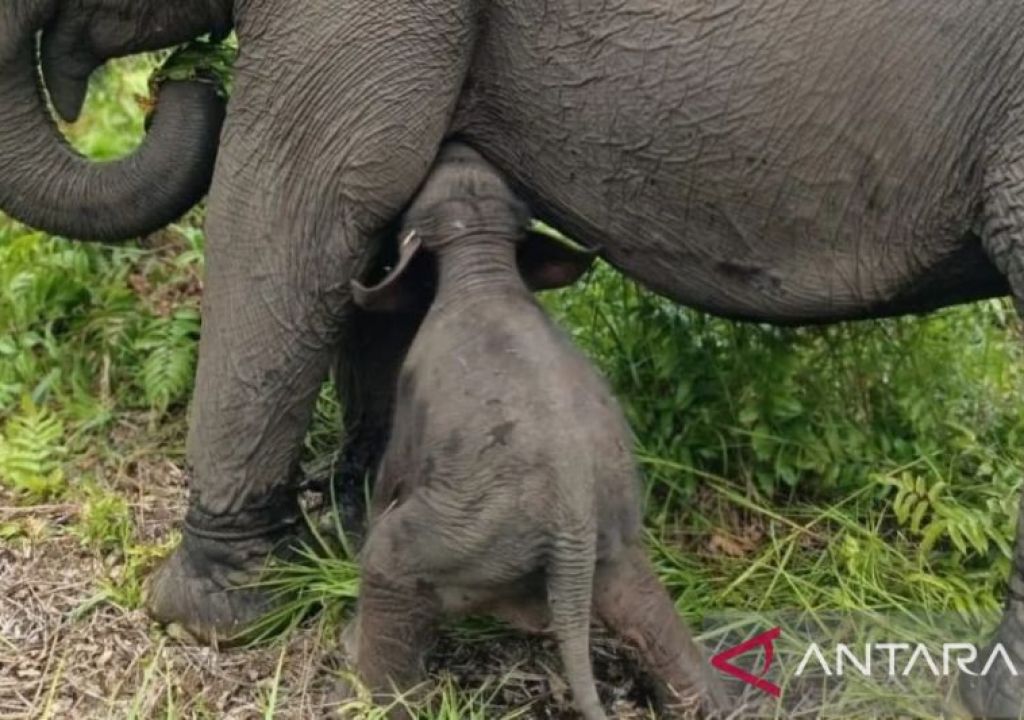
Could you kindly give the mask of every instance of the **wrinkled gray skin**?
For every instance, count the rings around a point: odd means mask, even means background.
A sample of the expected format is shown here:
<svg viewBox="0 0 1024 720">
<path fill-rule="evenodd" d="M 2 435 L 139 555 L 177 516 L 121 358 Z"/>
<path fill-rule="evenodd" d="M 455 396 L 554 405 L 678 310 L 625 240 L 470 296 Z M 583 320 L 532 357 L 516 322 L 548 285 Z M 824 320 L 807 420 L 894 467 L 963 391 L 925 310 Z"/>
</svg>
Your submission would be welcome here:
<svg viewBox="0 0 1024 720">
<path fill-rule="evenodd" d="M 573 0 L 348 0 L 342 4 L 315 0 L 287 7 L 272 0 L 141 0 L 6 0 L 0 13 L 0 104 L 32 110 L 0 117 L 0 207 L 25 215 L 56 199 L 46 195 L 57 182 L 25 157 L 59 147 L 22 87 L 31 31 L 51 23 L 55 12 L 74 19 L 51 27 L 81 27 L 99 59 L 211 30 L 231 15 L 242 49 L 209 199 L 204 324 L 188 448 L 194 479 L 183 545 L 156 578 L 151 606 L 158 618 L 180 620 L 204 637 L 233 632 L 262 607 L 255 591 L 228 592 L 233 581 L 251 577 L 274 546 L 292 536 L 288 520 L 295 516 L 295 465 L 321 380 L 340 353 L 344 379 L 375 377 L 356 355 L 349 282 L 368 270 L 389 224 L 412 198 L 444 138 L 456 132 L 495 165 L 542 218 L 593 247 L 623 273 L 677 302 L 730 317 L 793 324 L 900 314 L 1024 290 L 1021 242 L 1024 231 L 1024 4 L 1016 0 L 774 0 L 763 2 L 632 0 L 608 3 Z M 1024 547 L 1018 539 L 1011 591 L 998 636 L 1017 661 L 1024 661 Z M 1024 680 L 989 676 L 964 689 L 975 710 L 1017 716 Z M 40 211 L 31 221 L 50 230 L 65 221 Z M 73 79 L 87 64 L 63 58 Z M 118 22 L 95 9 L 116 7 Z M 70 111 L 75 92 L 56 105 Z"/>
<path fill-rule="evenodd" d="M 230 5 L 192 0 L 172 4 L 161 0 L 142 0 L 132 3 L 103 0 L 73 0 L 58 7 L 56 0 L 6 0 L 0 8 L 0 107 L 5 108 L 0 125 L 0 208 L 28 224 L 80 239 L 116 241 L 154 231 L 178 218 L 206 194 L 212 173 L 226 105 L 213 81 L 165 82 L 144 144 L 124 160 L 101 164 L 88 162 L 67 145 L 49 117 L 35 67 L 36 45 L 25 28 L 47 26 L 39 54 L 55 108 L 68 120 L 77 118 L 90 72 L 105 59 L 128 52 L 154 49 L 187 40 L 206 30 L 221 33 L 230 27 Z"/>
<path fill-rule="evenodd" d="M 590 256 L 531 264 L 517 267 L 517 244 L 551 242 L 527 236 L 528 213 L 496 171 L 465 145 L 448 144 L 406 216 L 401 260 L 394 271 L 374 288 L 355 284 L 356 303 L 372 311 L 424 303 L 419 293 L 412 291 L 418 255 L 430 253 L 436 261 L 437 293 L 400 370 L 391 439 L 385 452 L 373 496 L 370 534 L 362 554 L 362 581 L 354 654 L 362 679 L 375 691 L 408 690 L 420 680 L 421 659 L 442 615 L 489 611 L 531 628 L 550 628 L 558 640 L 567 677 L 579 710 L 587 720 L 605 719 L 592 674 L 589 647 L 591 609 L 623 638 L 636 644 L 646 662 L 676 697 L 720 711 L 726 697 L 675 612 L 672 601 L 650 568 L 642 545 L 639 487 L 631 451 L 632 437 L 607 384 L 546 315 L 526 287 L 552 287 L 570 283 L 590 264 Z"/>
</svg>

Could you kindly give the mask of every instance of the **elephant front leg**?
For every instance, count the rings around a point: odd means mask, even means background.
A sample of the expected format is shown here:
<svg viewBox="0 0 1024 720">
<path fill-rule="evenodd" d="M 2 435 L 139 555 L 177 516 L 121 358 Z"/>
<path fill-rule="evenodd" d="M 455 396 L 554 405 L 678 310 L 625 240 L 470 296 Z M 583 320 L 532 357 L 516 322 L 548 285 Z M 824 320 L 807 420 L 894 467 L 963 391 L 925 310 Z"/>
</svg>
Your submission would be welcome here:
<svg viewBox="0 0 1024 720">
<path fill-rule="evenodd" d="M 375 474 L 390 436 L 390 427 L 399 371 L 427 307 L 425 303 L 414 312 L 383 315 L 354 310 L 350 335 L 337 359 L 334 376 L 343 415 L 342 454 L 337 470 L 332 478 L 334 497 L 344 530 L 357 548 L 365 534 L 367 483 Z"/>
<path fill-rule="evenodd" d="M 289 261 L 272 248 L 237 248 L 217 242 L 223 209 L 215 202 L 211 208 L 199 367 L 191 412 L 188 445 L 190 472 L 190 504 L 182 528 L 182 543 L 151 580 L 147 606 L 157 621 L 180 624 L 200 641 L 219 645 L 245 639 L 245 631 L 272 607 L 272 598 L 264 588 L 254 587 L 270 559 L 292 557 L 305 524 L 298 503 L 298 457 L 321 385 L 326 376 L 347 307 L 347 297 L 308 291 L 325 279 L 307 270 L 306 282 L 301 282 L 303 268 L 327 265 L 342 270 L 320 257 L 331 254 L 331 247 L 312 245 Z M 365 246 L 370 240 L 364 235 L 357 242 Z"/>
<path fill-rule="evenodd" d="M 469 63 L 474 25 L 473 0 L 429 0 L 412 4 L 402 0 L 378 0 L 372 12 L 300 3 L 285 13 L 273 1 L 245 3 L 235 19 L 241 49 L 207 216 L 206 275 L 199 365 L 187 446 L 193 477 L 182 543 L 152 579 L 148 607 L 157 620 L 180 623 L 201 639 L 238 637 L 272 602 L 263 589 L 251 586 L 271 556 L 290 553 L 298 528 L 297 460 L 320 388 L 340 344 L 351 337 L 350 281 L 364 270 L 375 243 L 421 184 L 445 135 Z"/>
</svg>

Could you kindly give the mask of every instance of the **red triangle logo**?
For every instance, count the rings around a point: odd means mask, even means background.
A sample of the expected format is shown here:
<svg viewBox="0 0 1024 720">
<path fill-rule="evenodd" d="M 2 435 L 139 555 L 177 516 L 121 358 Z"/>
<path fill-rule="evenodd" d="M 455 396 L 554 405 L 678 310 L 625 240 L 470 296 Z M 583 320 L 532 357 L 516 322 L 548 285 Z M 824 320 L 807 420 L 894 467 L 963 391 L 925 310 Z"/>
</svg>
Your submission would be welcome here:
<svg viewBox="0 0 1024 720">
<path fill-rule="evenodd" d="M 774 656 L 774 642 L 781 634 L 781 627 L 777 627 L 760 634 L 738 645 L 717 654 L 711 658 L 711 663 L 715 668 L 759 689 L 764 692 L 777 698 L 781 696 L 781 688 L 764 678 L 770 669 Z M 764 665 L 760 675 L 756 676 L 732 663 L 733 659 L 759 647 L 764 647 Z"/>
</svg>

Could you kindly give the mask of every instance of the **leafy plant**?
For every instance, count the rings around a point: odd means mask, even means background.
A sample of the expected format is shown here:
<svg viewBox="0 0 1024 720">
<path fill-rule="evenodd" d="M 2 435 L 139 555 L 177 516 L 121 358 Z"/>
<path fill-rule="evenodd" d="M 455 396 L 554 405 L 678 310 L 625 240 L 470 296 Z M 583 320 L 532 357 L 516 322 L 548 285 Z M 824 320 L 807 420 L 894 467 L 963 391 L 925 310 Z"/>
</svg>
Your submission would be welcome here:
<svg viewBox="0 0 1024 720">
<path fill-rule="evenodd" d="M 930 482 L 927 475 L 905 471 L 896 476 L 884 476 L 878 481 L 894 489 L 892 508 L 897 522 L 920 540 L 919 552 L 922 558 L 927 558 L 942 540 L 947 540 L 951 547 L 943 548 L 944 554 L 953 551 L 962 559 L 972 555 L 987 557 L 992 549 L 997 549 L 1007 561 L 1012 558 L 1010 540 L 1017 513 L 1014 493 L 1018 488 L 979 487 L 969 491 L 954 493 L 944 480 Z"/>
<path fill-rule="evenodd" d="M 134 539 L 135 529 L 134 518 L 130 507 L 123 497 L 94 483 L 85 483 L 82 488 L 79 519 L 72 531 L 81 538 L 84 543 L 104 552 L 114 549 L 123 551 L 131 546 Z"/>
<path fill-rule="evenodd" d="M 150 407 L 162 413 L 175 402 L 184 399 L 191 390 L 195 368 L 200 320 L 198 312 L 188 307 L 176 310 L 170 317 L 157 317 L 149 319 L 133 347 L 144 355 L 141 368 L 141 383 L 146 401 Z"/>
<path fill-rule="evenodd" d="M 610 379 L 627 412 L 643 453 L 692 470 L 682 483 L 670 483 L 679 501 L 691 495 L 703 472 L 734 479 L 767 498 L 827 497 L 868 485 L 872 475 L 928 458 L 941 457 L 966 442 L 961 428 L 971 427 L 970 448 L 1007 449 L 985 458 L 995 474 L 1007 474 L 1023 459 L 1008 444 L 1024 427 L 1016 399 L 1024 386 L 1024 357 L 1018 340 L 1007 329 L 1007 314 L 1003 301 L 950 309 L 928 317 L 800 329 L 732 323 L 678 307 L 602 267 L 592 274 L 582 289 L 548 297 L 547 304 Z M 969 474 L 973 463 L 969 453 L 955 452 L 963 466 L 950 471 Z M 650 480 L 661 485 L 662 473 L 655 468 Z"/>
<path fill-rule="evenodd" d="M 117 563 L 107 569 L 104 576 L 99 581 L 99 593 L 95 599 L 95 603 L 106 602 L 128 610 L 140 609 L 143 605 L 146 579 L 160 560 L 167 556 L 180 539 L 177 534 L 158 544 L 147 544 L 133 541 L 125 544 Z"/>
<path fill-rule="evenodd" d="M 45 500 L 61 493 L 65 486 L 63 464 L 68 450 L 63 443 L 64 427 L 60 418 L 47 409 L 38 407 L 27 395 L 22 401 L 20 411 L 7 422 L 0 440 L 0 480 L 17 492 L 32 500 Z"/>
<path fill-rule="evenodd" d="M 647 540 L 656 570 L 689 620 L 732 607 L 748 612 L 795 607 L 809 612 L 859 610 L 902 615 L 921 637 L 945 637 L 929 616 L 955 611 L 990 628 L 1005 595 L 1024 459 L 1024 347 L 1018 322 L 1006 301 L 990 301 L 907 319 L 799 329 L 732 323 L 679 307 L 600 265 L 582 284 L 542 300 L 609 379 L 636 433 L 646 501 Z M 46 502 L 57 496 L 80 505 L 79 521 L 71 530 L 104 561 L 100 591 L 90 602 L 139 607 L 146 570 L 175 543 L 140 543 L 129 504 L 99 468 L 114 433 L 137 432 L 134 443 L 165 455 L 183 443 L 184 411 L 196 365 L 203 244 L 202 211 L 140 246 L 105 248 L 46 236 L 0 216 L 0 484 L 24 502 Z M 138 146 L 146 120 L 137 98 L 149 95 L 151 79 L 191 79 L 211 69 L 222 76 L 232 60 L 220 47 L 186 50 L 167 62 L 162 56 L 118 61 L 98 75 L 81 121 L 63 128 L 76 148 L 97 159 L 118 158 Z M 298 565 L 279 566 L 265 583 L 289 601 L 258 630 L 273 631 L 300 623 L 314 607 L 328 606 L 322 632 L 334 632 L 358 594 L 358 566 L 352 555 L 322 543 Z M 444 679 L 432 708 L 416 708 L 423 717 L 492 717 L 493 684 L 469 694 Z M 337 450 L 341 410 L 332 387 L 324 385 L 305 447 L 306 459 L 326 458 Z M 0 523 L 0 542 L 36 541 L 68 531 L 42 514 Z M 275 682 L 263 708 L 268 715 L 283 703 Z M 147 667 L 145 684 L 166 682 L 162 668 Z M 177 716 L 177 704 L 168 681 L 166 715 Z M 354 709 L 374 718 L 382 711 L 358 700 Z M 135 422 L 142 413 L 161 420 L 160 426 Z"/>
<path fill-rule="evenodd" d="M 171 54 L 154 74 L 150 82 L 151 93 L 155 94 L 160 84 L 168 80 L 179 81 L 208 81 L 215 84 L 224 97 L 230 96 L 233 77 L 233 70 L 237 55 L 237 44 L 233 37 L 225 41 L 215 41 L 208 39 L 198 39 L 182 46 Z"/>
</svg>

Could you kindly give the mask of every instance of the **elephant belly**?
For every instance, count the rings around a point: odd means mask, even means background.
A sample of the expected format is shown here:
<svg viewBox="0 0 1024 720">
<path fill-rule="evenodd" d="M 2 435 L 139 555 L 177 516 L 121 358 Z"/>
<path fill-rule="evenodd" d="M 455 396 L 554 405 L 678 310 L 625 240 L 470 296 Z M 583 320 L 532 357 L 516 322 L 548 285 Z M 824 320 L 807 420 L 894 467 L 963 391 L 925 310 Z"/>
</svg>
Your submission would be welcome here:
<svg viewBox="0 0 1024 720">
<path fill-rule="evenodd" d="M 649 0 L 586 4 L 565 0 L 523 0 L 493 4 L 453 126 L 515 182 L 537 213 L 583 243 L 599 245 L 611 264 L 654 290 L 685 304 L 727 316 L 786 323 L 816 322 L 918 311 L 1006 292 L 1006 285 L 986 260 L 975 233 L 985 169 L 981 160 L 1006 123 L 997 113 L 977 112 L 1018 91 L 1024 7 L 1010 2 L 830 2 L 708 3 Z"/>
</svg>

